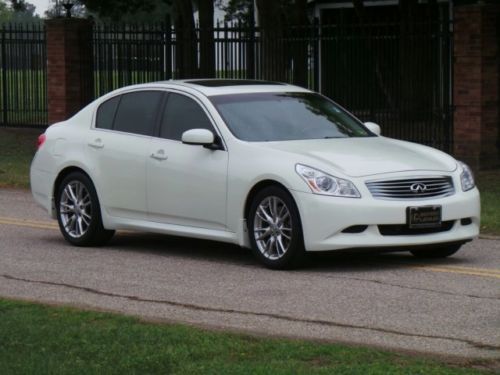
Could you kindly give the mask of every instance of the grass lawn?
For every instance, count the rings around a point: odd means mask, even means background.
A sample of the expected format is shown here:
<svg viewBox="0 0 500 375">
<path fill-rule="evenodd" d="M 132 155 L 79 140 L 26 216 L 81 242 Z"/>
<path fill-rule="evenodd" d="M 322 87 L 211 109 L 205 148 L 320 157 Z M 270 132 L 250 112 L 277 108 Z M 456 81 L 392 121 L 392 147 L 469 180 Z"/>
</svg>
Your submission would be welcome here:
<svg viewBox="0 0 500 375">
<path fill-rule="evenodd" d="M 6 187 L 29 188 L 29 167 L 36 149 L 36 141 L 38 136 L 44 130 L 22 129 L 0 129 L 0 187 Z M 476 177 L 476 181 L 481 193 L 482 219 L 481 230 L 483 234 L 500 235 L 500 170 L 480 172 Z"/>
<path fill-rule="evenodd" d="M 29 188 L 29 170 L 31 161 L 36 151 L 36 144 L 38 135 L 42 133 L 43 129 L 36 130 L 30 129 L 10 129 L 0 129 L 0 187 L 6 187 Z"/>
<path fill-rule="evenodd" d="M 446 364 L 433 359 L 403 355 L 372 349 L 333 344 L 322 344 L 290 339 L 267 339 L 229 333 L 213 332 L 186 326 L 147 323 L 135 318 L 106 313 L 82 311 L 70 308 L 52 307 L 35 304 L 0 299 L 0 374 L 46 374 L 51 373 L 92 374 L 166 373 L 185 374 L 333 374 L 478 374 L 493 373 L 496 365 L 492 362 L 480 361 L 458 364 Z"/>
</svg>

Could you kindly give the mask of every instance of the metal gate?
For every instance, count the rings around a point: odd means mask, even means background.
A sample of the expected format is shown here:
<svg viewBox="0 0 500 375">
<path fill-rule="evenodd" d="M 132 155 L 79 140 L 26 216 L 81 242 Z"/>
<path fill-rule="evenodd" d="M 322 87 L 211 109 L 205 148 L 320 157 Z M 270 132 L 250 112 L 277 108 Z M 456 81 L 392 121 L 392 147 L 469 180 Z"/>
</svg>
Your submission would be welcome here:
<svg viewBox="0 0 500 375">
<path fill-rule="evenodd" d="M 48 110 L 47 99 L 47 61 L 46 52 L 45 29 L 43 24 L 4 24 L 0 28 L 0 126 L 14 126 L 18 127 L 29 126 L 46 126 Z"/>
</svg>

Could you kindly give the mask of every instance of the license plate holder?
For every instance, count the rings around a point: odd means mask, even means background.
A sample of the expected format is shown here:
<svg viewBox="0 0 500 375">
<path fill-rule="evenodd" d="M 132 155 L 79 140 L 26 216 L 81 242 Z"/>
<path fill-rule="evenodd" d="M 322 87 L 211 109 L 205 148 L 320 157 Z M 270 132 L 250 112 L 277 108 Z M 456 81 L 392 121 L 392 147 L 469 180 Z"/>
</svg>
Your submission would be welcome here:
<svg viewBox="0 0 500 375">
<path fill-rule="evenodd" d="M 440 205 L 433 205 L 430 206 L 407 207 L 407 224 L 409 228 L 435 228 L 441 226 L 442 218 L 442 209 Z"/>
</svg>

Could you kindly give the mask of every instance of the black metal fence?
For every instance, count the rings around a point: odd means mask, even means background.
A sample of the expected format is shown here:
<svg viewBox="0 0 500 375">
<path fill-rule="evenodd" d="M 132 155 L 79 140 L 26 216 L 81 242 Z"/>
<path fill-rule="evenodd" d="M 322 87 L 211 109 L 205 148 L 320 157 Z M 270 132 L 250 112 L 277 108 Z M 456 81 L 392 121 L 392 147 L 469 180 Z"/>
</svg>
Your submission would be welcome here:
<svg viewBox="0 0 500 375">
<path fill-rule="evenodd" d="M 451 33 L 448 18 L 412 23 L 409 33 L 403 31 L 400 20 L 368 23 L 321 25 L 315 22 L 310 25 L 269 32 L 239 24 L 218 23 L 213 30 L 197 30 L 194 45 L 198 70 L 202 70 L 203 64 L 213 64 L 216 78 L 247 78 L 272 80 L 292 83 L 319 91 L 349 109 L 364 121 L 378 122 L 387 136 L 414 141 L 449 151 L 452 145 L 451 96 Z M 95 97 L 124 85 L 181 77 L 182 68 L 178 53 L 181 48 L 187 48 L 183 39 L 178 39 L 174 28 L 167 24 L 133 26 L 95 26 L 94 38 Z M 201 61 L 199 37 L 202 32 L 213 33 L 214 58 L 212 62 Z M 188 73 L 189 78 L 200 74 L 196 70 Z"/>
<path fill-rule="evenodd" d="M 183 33 L 168 24 L 142 25 L 95 25 L 93 35 L 94 98 L 126 85 L 176 78 L 200 76 L 207 64 L 211 65 L 212 76 L 219 78 L 250 78 L 289 82 L 321 92 L 347 108 L 364 121 L 378 122 L 387 136 L 423 143 L 448 151 L 452 148 L 451 95 L 451 36 L 449 20 L 444 16 L 413 23 L 409 27 L 400 21 L 366 22 L 341 22 L 337 19 L 331 19 L 329 24 L 321 24 L 317 21 L 306 26 L 289 28 L 285 30 L 267 31 L 237 23 L 217 23 L 212 30 L 196 30 L 191 41 L 186 41 Z M 43 25 L 4 25 L 0 30 L 1 45 L 0 50 L 0 116 L 2 125 L 47 125 L 47 79 L 45 31 Z M 212 35 L 213 61 L 202 61 L 200 38 L 204 32 Z M 195 69 L 186 73 L 183 58 L 186 48 L 194 48 Z"/>
<path fill-rule="evenodd" d="M 47 75 L 45 31 L 43 24 L 11 24 L 0 26 L 0 126 L 47 126 Z"/>
</svg>

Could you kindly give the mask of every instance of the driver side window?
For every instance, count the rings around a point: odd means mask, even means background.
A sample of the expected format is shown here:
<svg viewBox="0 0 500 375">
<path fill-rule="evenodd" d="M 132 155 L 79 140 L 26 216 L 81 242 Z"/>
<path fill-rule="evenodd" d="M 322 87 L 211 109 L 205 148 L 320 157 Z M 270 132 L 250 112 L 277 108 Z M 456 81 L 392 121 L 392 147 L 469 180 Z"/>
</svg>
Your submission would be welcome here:
<svg viewBox="0 0 500 375">
<path fill-rule="evenodd" d="M 180 141 L 183 133 L 188 130 L 197 128 L 201 128 L 209 130 L 216 134 L 211 122 L 204 111 L 199 104 L 192 99 L 186 96 L 174 93 L 170 93 L 164 111 L 161 122 L 160 137 L 162 138 Z"/>
</svg>

